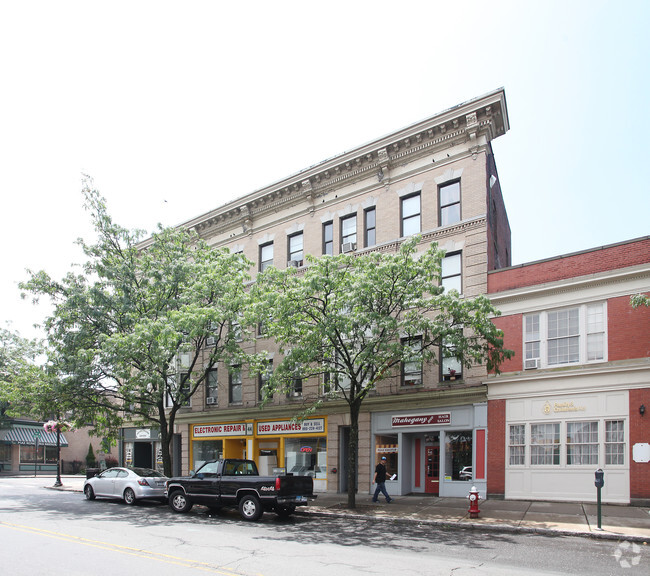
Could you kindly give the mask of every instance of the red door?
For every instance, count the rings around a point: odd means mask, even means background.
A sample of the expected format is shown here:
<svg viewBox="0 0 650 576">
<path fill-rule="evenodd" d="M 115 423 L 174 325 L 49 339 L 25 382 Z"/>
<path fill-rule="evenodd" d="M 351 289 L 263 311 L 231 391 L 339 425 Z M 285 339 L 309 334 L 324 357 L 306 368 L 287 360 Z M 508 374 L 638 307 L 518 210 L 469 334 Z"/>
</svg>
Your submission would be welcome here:
<svg viewBox="0 0 650 576">
<path fill-rule="evenodd" d="M 425 489 L 425 493 L 434 494 L 439 495 L 439 454 L 440 448 L 437 446 L 426 446 L 426 466 Z"/>
</svg>

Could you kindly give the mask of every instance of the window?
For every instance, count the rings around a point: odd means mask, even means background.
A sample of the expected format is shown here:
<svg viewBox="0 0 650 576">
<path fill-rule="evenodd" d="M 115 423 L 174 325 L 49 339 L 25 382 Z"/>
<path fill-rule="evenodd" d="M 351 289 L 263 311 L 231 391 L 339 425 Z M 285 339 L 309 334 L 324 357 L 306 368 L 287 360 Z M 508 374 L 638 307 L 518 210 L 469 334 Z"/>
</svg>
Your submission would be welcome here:
<svg viewBox="0 0 650 576">
<path fill-rule="evenodd" d="M 509 426 L 509 465 L 525 465 L 525 424 L 518 424 Z"/>
<path fill-rule="evenodd" d="M 444 381 L 456 380 L 462 378 L 463 367 L 461 362 L 455 354 L 455 348 L 450 342 L 443 341 L 440 357 L 441 357 L 441 379 Z"/>
<path fill-rule="evenodd" d="M 531 424 L 531 465 L 560 465 L 560 423 L 546 423 L 544 424 Z"/>
<path fill-rule="evenodd" d="M 420 194 L 416 194 L 401 199 L 401 236 L 405 237 L 417 234 L 421 231 L 421 201 Z"/>
<path fill-rule="evenodd" d="M 189 377 L 187 372 L 179 372 L 181 373 L 168 375 L 168 389 L 165 400 L 167 408 L 171 408 L 174 404 L 174 399 L 182 406 L 188 407 L 191 406 L 191 401 L 190 394 L 191 390 Z M 177 376 L 180 382 L 180 387 L 177 386 Z M 176 396 L 172 396 L 173 393 Z"/>
<path fill-rule="evenodd" d="M 262 272 L 268 267 L 273 265 L 273 243 L 271 242 L 260 246 L 260 259 L 259 271 Z"/>
<path fill-rule="evenodd" d="M 402 343 L 409 357 L 410 358 L 402 363 L 402 386 L 406 387 L 422 385 L 422 366 L 423 366 L 421 354 L 422 346 L 422 341 L 420 337 L 402 340 Z"/>
<path fill-rule="evenodd" d="M 452 290 L 456 290 L 457 292 L 462 294 L 462 270 L 461 253 L 456 253 L 445 256 L 442 261 L 441 281 L 445 292 Z"/>
<path fill-rule="evenodd" d="M 352 245 L 356 246 L 357 238 L 357 219 L 356 214 L 341 219 L 341 243 L 342 247 L 341 251 L 344 252 L 346 248 Z"/>
<path fill-rule="evenodd" d="M 621 420 L 605 421 L 605 464 L 610 465 L 625 465 L 625 440 L 624 421 Z"/>
<path fill-rule="evenodd" d="M 217 369 L 213 369 L 208 371 L 206 383 L 206 404 L 211 405 L 216 405 L 218 397 L 218 386 Z"/>
<path fill-rule="evenodd" d="M 328 222 L 323 224 L 323 255 L 333 255 L 333 222 Z"/>
<path fill-rule="evenodd" d="M 265 394 L 265 388 L 268 384 L 273 370 L 273 361 L 269 359 L 266 368 L 259 374 L 258 379 L 258 401 L 261 402 L 264 400 Z"/>
<path fill-rule="evenodd" d="M 439 187 L 440 224 L 440 226 L 448 226 L 461 221 L 460 198 L 460 182 L 456 181 Z"/>
<path fill-rule="evenodd" d="M 567 422 L 567 465 L 598 465 L 598 451 L 599 447 L 598 438 L 598 422 L 595 421 L 591 422 Z"/>
<path fill-rule="evenodd" d="M 217 460 L 223 457 L 223 440 L 201 440 L 199 441 L 193 441 L 192 444 L 193 449 L 192 452 L 194 459 L 193 470 L 198 470 L 206 461 L 213 460 Z"/>
<path fill-rule="evenodd" d="M 303 382 L 302 379 L 297 371 L 292 379 L 290 389 L 287 395 L 289 397 L 301 397 L 302 395 Z"/>
<path fill-rule="evenodd" d="M 229 377 L 229 404 L 242 404 L 242 379 L 241 366 L 231 366 Z"/>
<path fill-rule="evenodd" d="M 379 462 L 382 457 L 386 457 L 385 465 L 387 472 L 387 478 L 391 479 L 393 475 L 397 475 L 398 469 L 399 439 L 398 434 L 383 434 L 381 435 L 375 435 L 375 461 L 373 464 L 373 472 L 374 470 L 374 465 Z"/>
<path fill-rule="evenodd" d="M 38 450 L 36 449 L 34 445 L 20 445 L 19 458 L 21 464 L 35 463 L 44 464 L 55 464 L 57 461 L 57 450 L 56 446 L 47 446 L 39 445 Z"/>
<path fill-rule="evenodd" d="M 303 233 L 301 232 L 288 237 L 288 259 L 289 265 L 303 266 Z M 290 264 L 294 262 L 298 264 Z"/>
<path fill-rule="evenodd" d="M 285 464 L 287 473 L 302 476 L 310 476 L 316 478 L 325 478 L 327 474 L 327 440 L 323 437 L 312 437 L 308 438 L 293 439 L 287 438 L 285 441 Z"/>
<path fill-rule="evenodd" d="M 605 360 L 606 342 L 606 311 L 604 302 L 570 308 L 537 313 L 524 316 L 524 369 L 601 361 Z"/>
<path fill-rule="evenodd" d="M 365 211 L 364 215 L 365 223 L 365 231 L 364 246 L 368 247 L 372 246 L 376 244 L 376 210 L 374 207 Z"/>
<path fill-rule="evenodd" d="M 462 480 L 460 473 L 463 468 L 472 466 L 473 440 L 473 435 L 472 430 L 464 430 L 466 431 L 450 432 L 445 433 L 445 480 Z"/>
</svg>

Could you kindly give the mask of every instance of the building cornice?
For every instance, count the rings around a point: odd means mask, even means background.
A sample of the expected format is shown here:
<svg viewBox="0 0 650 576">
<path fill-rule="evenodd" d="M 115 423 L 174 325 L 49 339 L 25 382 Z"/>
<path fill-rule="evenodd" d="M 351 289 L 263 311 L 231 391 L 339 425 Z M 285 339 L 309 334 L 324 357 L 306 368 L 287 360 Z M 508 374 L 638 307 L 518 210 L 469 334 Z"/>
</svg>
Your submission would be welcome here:
<svg viewBox="0 0 650 576">
<path fill-rule="evenodd" d="M 363 179 L 372 178 L 385 185 L 389 183 L 391 167 L 406 164 L 423 156 L 432 156 L 432 162 L 446 162 L 448 156 L 447 152 L 451 147 L 461 145 L 467 154 L 476 155 L 493 139 L 508 132 L 509 124 L 504 88 L 502 88 L 449 109 L 434 116 L 332 158 L 228 203 L 212 211 L 181 224 L 185 228 L 196 230 L 202 236 L 210 236 L 240 224 L 245 232 L 251 230 L 254 220 L 267 212 L 280 210 L 305 201 L 314 208 L 316 199 L 325 195 L 330 191 Z"/>
</svg>

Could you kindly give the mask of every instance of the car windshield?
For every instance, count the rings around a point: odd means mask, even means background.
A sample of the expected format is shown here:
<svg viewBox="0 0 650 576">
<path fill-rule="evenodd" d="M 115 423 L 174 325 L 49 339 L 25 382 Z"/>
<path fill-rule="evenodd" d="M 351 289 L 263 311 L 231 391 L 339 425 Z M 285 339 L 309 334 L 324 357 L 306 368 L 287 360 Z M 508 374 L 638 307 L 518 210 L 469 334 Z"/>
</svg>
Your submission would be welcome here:
<svg viewBox="0 0 650 576">
<path fill-rule="evenodd" d="M 164 477 L 164 475 L 157 471 L 152 469 L 146 468 L 131 468 L 132 471 L 139 476 L 144 477 Z"/>
</svg>

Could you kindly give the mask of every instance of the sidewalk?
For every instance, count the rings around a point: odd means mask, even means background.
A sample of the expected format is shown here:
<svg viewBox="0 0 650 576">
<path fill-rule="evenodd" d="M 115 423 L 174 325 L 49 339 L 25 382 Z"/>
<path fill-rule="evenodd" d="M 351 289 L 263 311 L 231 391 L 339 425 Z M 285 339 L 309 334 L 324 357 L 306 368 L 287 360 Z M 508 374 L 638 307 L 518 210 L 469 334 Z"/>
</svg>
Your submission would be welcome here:
<svg viewBox="0 0 650 576">
<path fill-rule="evenodd" d="M 356 498 L 356 510 L 347 509 L 347 494 L 318 493 L 317 498 L 307 507 L 297 509 L 299 514 L 387 520 L 398 522 L 412 522 L 507 532 L 523 532 L 570 535 L 640 542 L 650 542 L 650 508 L 619 505 L 601 505 L 601 530 L 598 529 L 597 504 L 587 503 L 510 500 L 485 500 L 480 502 L 480 514 L 478 519 L 469 519 L 467 499 L 412 495 L 395 497 L 389 505 L 383 499 L 377 504 L 372 503 L 370 495 L 358 494 Z M 63 487 L 53 488 L 54 477 L 38 477 L 46 488 L 81 492 L 85 478 L 81 476 L 62 476 Z"/>
</svg>

